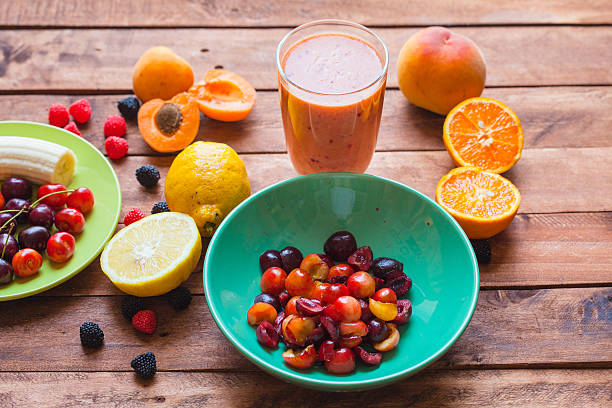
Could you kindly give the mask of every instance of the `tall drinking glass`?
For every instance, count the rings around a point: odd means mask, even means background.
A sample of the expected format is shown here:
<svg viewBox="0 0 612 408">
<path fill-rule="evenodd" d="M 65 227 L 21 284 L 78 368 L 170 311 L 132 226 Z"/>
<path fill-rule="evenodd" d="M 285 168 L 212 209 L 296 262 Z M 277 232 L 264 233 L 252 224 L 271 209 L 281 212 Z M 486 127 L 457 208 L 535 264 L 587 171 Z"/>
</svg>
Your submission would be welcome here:
<svg viewBox="0 0 612 408">
<path fill-rule="evenodd" d="M 341 20 L 321 20 L 304 24 L 289 32 L 278 45 L 276 56 L 282 117 L 287 149 L 294 167 L 301 174 L 321 172 L 365 172 L 371 160 L 376 146 L 382 111 L 388 67 L 388 52 L 384 43 L 374 32 L 359 24 Z"/>
</svg>

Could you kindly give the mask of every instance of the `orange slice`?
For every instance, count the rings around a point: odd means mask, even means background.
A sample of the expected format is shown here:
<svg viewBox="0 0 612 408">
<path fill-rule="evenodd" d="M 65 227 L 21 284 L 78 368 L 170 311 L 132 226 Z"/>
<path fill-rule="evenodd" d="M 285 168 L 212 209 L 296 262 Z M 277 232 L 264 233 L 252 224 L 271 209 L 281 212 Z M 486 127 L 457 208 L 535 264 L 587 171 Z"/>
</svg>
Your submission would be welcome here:
<svg viewBox="0 0 612 408">
<path fill-rule="evenodd" d="M 520 159 L 523 146 L 523 131 L 518 117 L 511 109 L 501 102 L 486 97 L 478 97 L 465 100 L 453 108 L 446 117 L 443 129 L 443 138 L 445 146 L 451 157 L 458 166 L 474 166 L 495 173 L 502 173 L 508 170 Z"/>
<path fill-rule="evenodd" d="M 230 122 L 244 119 L 251 111 L 254 105 L 256 98 L 256 94 L 255 90 L 247 80 L 240 76 L 232 72 L 221 69 L 208 70 L 200 82 L 196 83 L 189 89 L 189 93 L 196 98 L 201 112 L 205 115 L 213 119 Z"/>
<path fill-rule="evenodd" d="M 508 180 L 500 175 L 479 169 L 475 167 L 460 167 L 452 170 L 440 179 L 436 189 L 436 201 L 454 217 L 463 229 L 469 238 L 474 239 L 488 238 L 506 229 L 512 221 L 519 207 L 521 198 L 518 189 Z"/>
</svg>

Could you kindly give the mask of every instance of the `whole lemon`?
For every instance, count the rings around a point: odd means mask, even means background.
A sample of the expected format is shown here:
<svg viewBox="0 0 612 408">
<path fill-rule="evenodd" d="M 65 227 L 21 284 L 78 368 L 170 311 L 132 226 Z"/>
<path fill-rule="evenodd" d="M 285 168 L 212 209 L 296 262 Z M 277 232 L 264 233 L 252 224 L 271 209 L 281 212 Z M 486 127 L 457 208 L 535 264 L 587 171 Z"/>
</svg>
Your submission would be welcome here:
<svg viewBox="0 0 612 408">
<path fill-rule="evenodd" d="M 204 142 L 198 141 L 185 148 L 174 160 L 169 170 L 165 183 L 165 197 L 170 210 L 190 215 L 195 221 L 202 236 L 211 237 L 219 224 L 230 211 L 242 201 L 250 195 L 250 184 L 244 163 L 233 149 L 227 145 L 222 143 Z"/>
</svg>

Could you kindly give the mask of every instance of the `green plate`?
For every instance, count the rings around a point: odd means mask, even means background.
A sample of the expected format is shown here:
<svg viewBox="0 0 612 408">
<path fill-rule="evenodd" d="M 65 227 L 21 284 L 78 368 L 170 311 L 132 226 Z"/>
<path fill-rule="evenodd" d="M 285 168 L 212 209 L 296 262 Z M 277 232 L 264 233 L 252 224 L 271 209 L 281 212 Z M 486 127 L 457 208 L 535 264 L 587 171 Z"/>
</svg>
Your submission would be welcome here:
<svg viewBox="0 0 612 408">
<path fill-rule="evenodd" d="M 94 208 L 86 217 L 86 225 L 84 231 L 76 237 L 76 246 L 74 256 L 68 262 L 54 266 L 46 257 L 38 274 L 26 279 L 17 278 L 11 283 L 0 287 L 0 301 L 22 298 L 41 292 L 56 286 L 74 276 L 90 264 L 97 256 L 116 229 L 121 207 L 121 191 L 117 177 L 110 164 L 100 151 L 84 139 L 60 128 L 43 124 L 27 122 L 0 122 L 0 136 L 18 136 L 49 141 L 66 146 L 73 150 L 78 160 L 75 176 L 69 188 L 87 187 L 91 189 L 95 198 Z"/>
<path fill-rule="evenodd" d="M 479 286 L 478 266 L 469 240 L 452 217 L 428 197 L 399 183 L 366 174 L 328 173 L 303 176 L 284 181 L 259 192 L 243 202 L 223 221 L 210 242 L 204 268 L 204 283 L 206 298 L 212 315 L 223 333 L 241 353 L 264 370 L 287 381 L 312 388 L 341 391 L 379 387 L 413 374 L 436 360 L 456 341 L 469 323 L 477 301 Z M 333 232 L 344 229 L 351 231 L 356 237 L 358 246 L 370 245 L 375 257 L 393 257 L 404 263 L 404 270 L 413 279 L 413 286 L 406 296 L 413 302 L 413 315 L 409 323 L 400 327 L 401 339 L 396 349 L 384 355 L 382 364 L 374 369 L 360 364 L 353 374 L 342 376 L 328 374 L 323 367 L 315 367 L 305 371 L 292 370 L 282 360 L 283 344 L 276 350 L 266 349 L 257 342 L 254 328 L 247 324 L 246 314 L 259 290 L 260 271 L 257 257 L 267 249 L 280 249 L 290 245 L 298 248 L 305 254 L 323 252 L 323 243 Z"/>
</svg>

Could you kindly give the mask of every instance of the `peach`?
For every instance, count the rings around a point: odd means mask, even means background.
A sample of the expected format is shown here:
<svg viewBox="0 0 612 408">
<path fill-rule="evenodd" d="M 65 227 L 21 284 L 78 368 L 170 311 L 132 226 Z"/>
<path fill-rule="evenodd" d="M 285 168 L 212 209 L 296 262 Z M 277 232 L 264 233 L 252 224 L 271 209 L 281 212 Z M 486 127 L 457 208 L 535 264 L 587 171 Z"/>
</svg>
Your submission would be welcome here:
<svg viewBox="0 0 612 408">
<path fill-rule="evenodd" d="M 456 105 L 466 99 L 480 96 L 484 88 L 486 73 L 486 68 L 483 56 L 479 48 L 468 38 L 442 27 L 428 27 L 411 36 L 403 46 L 399 55 L 397 67 L 399 86 L 406 98 L 415 105 L 439 114 L 445 115 Z"/>
<path fill-rule="evenodd" d="M 157 46 L 146 51 L 140 58 L 134 67 L 133 76 L 133 89 L 135 94 L 143 103 L 153 99 L 160 99 L 167 100 L 182 92 L 187 91 L 193 84 L 194 80 L 194 76 L 192 68 L 185 60 L 174 53 L 171 49 L 161 46 Z"/>
</svg>

